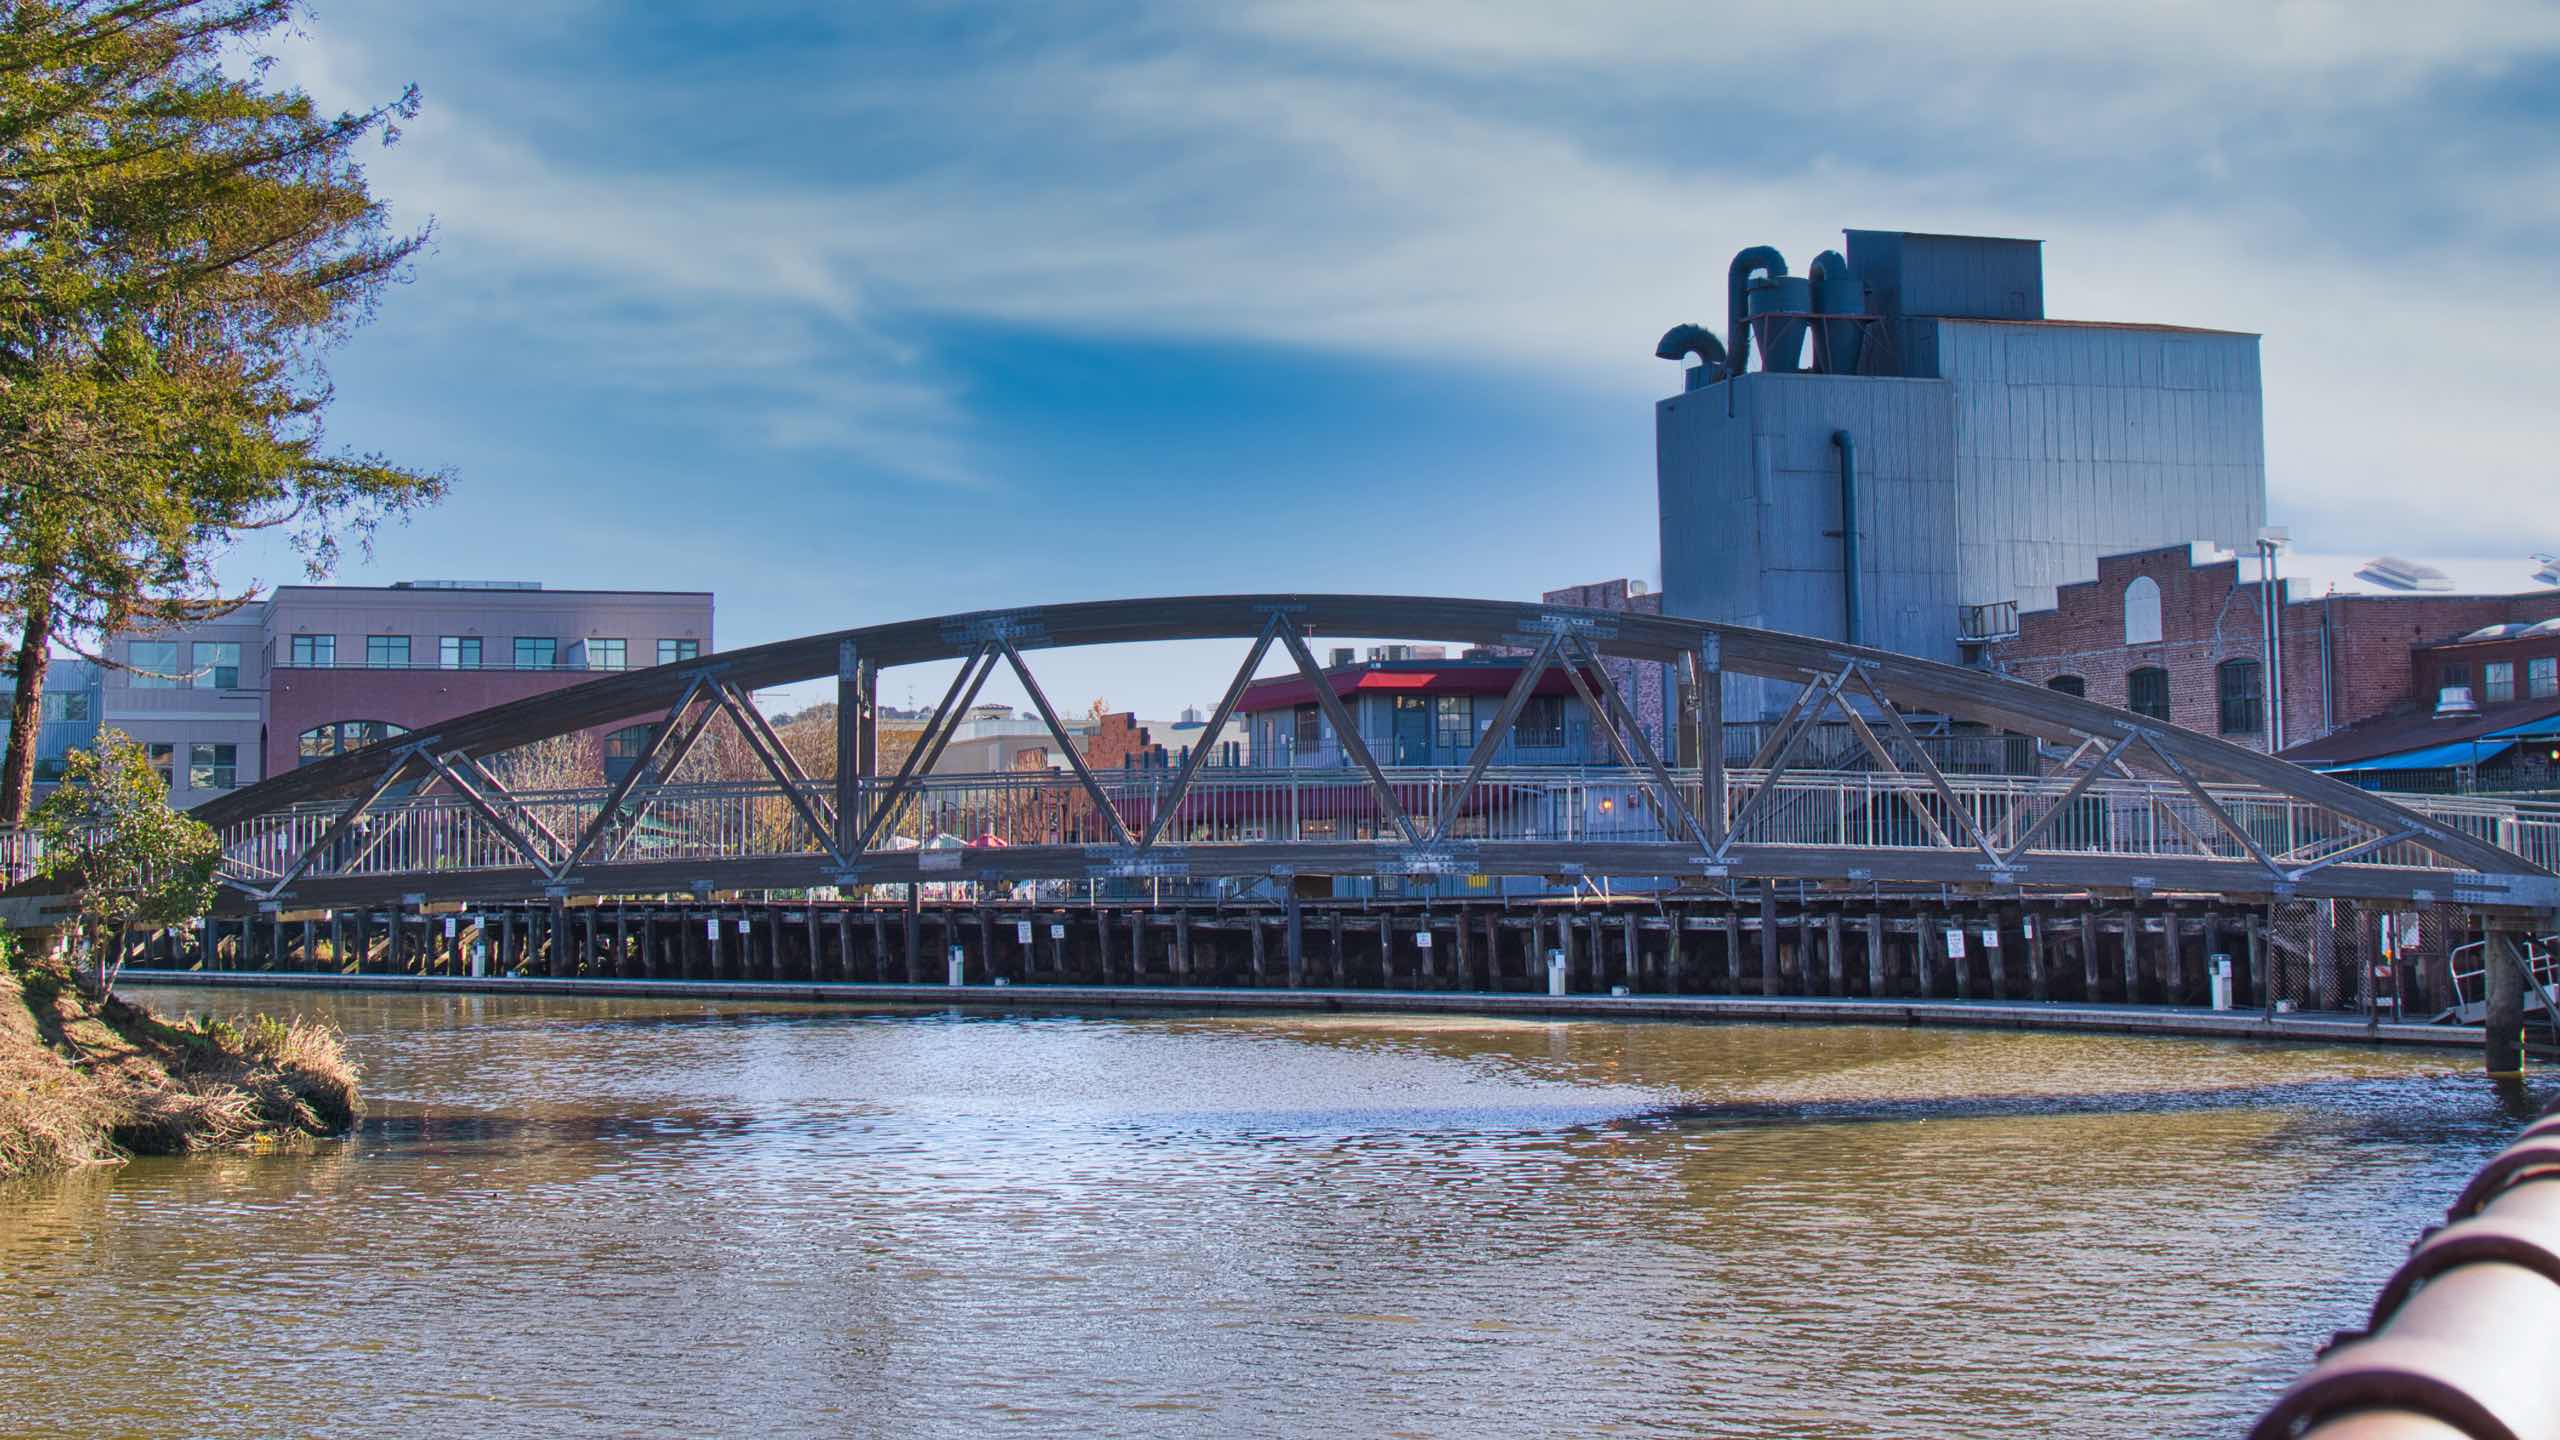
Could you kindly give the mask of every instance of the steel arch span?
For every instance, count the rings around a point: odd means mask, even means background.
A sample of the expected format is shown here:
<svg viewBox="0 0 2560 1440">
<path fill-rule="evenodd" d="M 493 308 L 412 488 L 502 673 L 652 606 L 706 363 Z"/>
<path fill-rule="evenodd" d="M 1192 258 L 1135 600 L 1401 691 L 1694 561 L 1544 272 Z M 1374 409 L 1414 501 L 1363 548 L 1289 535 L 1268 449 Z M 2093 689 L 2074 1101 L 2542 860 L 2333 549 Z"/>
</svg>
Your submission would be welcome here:
<svg viewBox="0 0 2560 1440">
<path fill-rule="evenodd" d="M 282 774 L 198 807 L 224 840 L 223 878 L 237 904 L 272 907 L 912 883 L 1338 874 L 1646 876 L 1692 886 L 1767 878 L 1831 883 L 2445 902 L 2543 913 L 2560 907 L 2560 823 L 2474 802 L 2400 804 L 2219 739 L 1983 672 L 1810 637 L 1667 617 L 1488 599 L 1270 593 L 1101 601 L 952 614 L 818 634 L 631 672 L 481 711 Z M 1379 764 L 1328 683 L 1312 687 L 1342 751 L 1339 767 L 1221 767 L 1199 746 L 1178 770 L 1090 771 L 1026 658 L 1043 650 L 1138 642 L 1234 639 L 1246 650 L 1205 734 L 1221 730 L 1260 667 L 1276 653 L 1304 677 L 1319 674 L 1310 637 L 1392 637 L 1510 647 L 1530 657 L 1463 766 L 1419 770 Z M 1069 768 L 975 776 L 934 773 L 937 760 L 987 677 L 1002 667 L 1018 679 Z M 574 790 L 511 792 L 488 757 L 561 734 L 646 722 L 648 739 L 617 782 Z M 1566 675 L 1616 763 L 1599 768 L 1495 765 L 1498 749 L 1541 675 Z M 834 677 L 839 691 L 836 776 L 813 780 L 750 702 L 754 689 Z M 956 659 L 962 669 L 901 767 L 878 766 L 878 676 L 890 667 Z M 1948 717 L 2034 738 L 2039 775 L 1952 774 L 1932 760 L 1909 716 Z M 1742 764 L 1727 761 L 1721 679 L 1728 674 L 1792 682 L 1796 699 Z M 1665 663 L 1676 678 L 1670 754 L 1660 752 L 1601 661 Z M 746 784 L 673 780 L 714 724 L 733 726 L 763 776 Z M 1811 769 L 1805 739 L 1826 722 L 1856 738 L 1858 769 Z M 1004 843 L 931 849 L 912 839 L 951 819 Z"/>
</svg>

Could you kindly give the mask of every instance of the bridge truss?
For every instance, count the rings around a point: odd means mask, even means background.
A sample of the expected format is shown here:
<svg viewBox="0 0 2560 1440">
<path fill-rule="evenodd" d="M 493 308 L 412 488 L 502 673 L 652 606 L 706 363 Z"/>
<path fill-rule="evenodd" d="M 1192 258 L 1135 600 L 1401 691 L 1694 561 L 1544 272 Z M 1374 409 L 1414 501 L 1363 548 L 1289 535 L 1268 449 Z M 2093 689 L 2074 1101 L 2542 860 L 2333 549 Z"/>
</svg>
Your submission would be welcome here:
<svg viewBox="0 0 2560 1440">
<path fill-rule="evenodd" d="M 2541 914 L 2560 908 L 2560 814 L 2463 800 L 2399 804 L 2224 741 L 1991 674 L 1808 637 L 1664 617 L 1486 600 L 1340 595 L 1243 595 L 1096 602 L 950 615 L 815 635 L 607 677 L 306 765 L 199 807 L 223 838 L 222 878 L 238 908 L 995 881 L 1485 875 L 1656 877 L 1692 889 L 1772 879 L 1851 887 L 1904 885 L 2446 903 Z M 1203 743 L 1175 771 L 1089 769 L 1026 656 L 1065 647 L 1211 639 L 1241 641 L 1245 652 L 1204 734 L 1216 737 L 1275 651 L 1312 684 L 1344 764 L 1220 767 Z M 1461 767 L 1382 766 L 1308 647 L 1313 636 L 1393 637 L 1513 648 L 1529 658 Z M 934 773 L 973 701 L 999 667 L 1017 679 L 1068 768 L 970 776 Z M 554 736 L 644 721 L 652 726 L 638 756 L 614 784 L 572 790 L 513 791 L 491 757 Z M 1617 764 L 1530 768 L 1493 763 L 1541 675 L 1562 671 Z M 754 690 L 831 676 L 838 686 L 836 775 L 813 779 L 751 702 Z M 896 772 L 879 766 L 879 676 L 897 666 L 957 660 L 961 670 Z M 2035 739 L 2041 774 L 1980 776 L 1937 764 L 1914 718 L 1971 722 Z M 1796 699 L 1743 764 L 1728 764 L 1722 695 L 1727 674 L 1791 681 Z M 1670 666 L 1673 746 L 1662 753 L 1604 661 Z M 732 726 L 762 773 L 754 782 L 693 783 L 675 779 L 713 726 Z M 1852 734 L 1866 764 L 1812 769 L 1805 740 L 1823 726 Z M 921 842 L 946 831 L 979 842 L 943 849 Z"/>
</svg>

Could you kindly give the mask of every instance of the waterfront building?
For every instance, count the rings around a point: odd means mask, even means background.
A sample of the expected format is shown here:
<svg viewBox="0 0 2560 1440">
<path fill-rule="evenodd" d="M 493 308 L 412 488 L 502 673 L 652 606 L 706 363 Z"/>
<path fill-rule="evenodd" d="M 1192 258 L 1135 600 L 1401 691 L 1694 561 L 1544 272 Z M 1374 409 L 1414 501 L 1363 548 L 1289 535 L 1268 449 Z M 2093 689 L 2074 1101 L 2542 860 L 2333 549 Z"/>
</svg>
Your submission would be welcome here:
<svg viewBox="0 0 2560 1440">
<path fill-rule="evenodd" d="M 38 796 L 60 779 L 69 751 L 94 746 L 102 722 L 102 679 L 99 665 L 86 659 L 58 654 L 51 658 L 41 705 L 34 775 Z M 15 689 L 14 675 L 0 671 L 0 738 L 8 731 L 8 702 Z"/>
<path fill-rule="evenodd" d="M 273 774 L 491 705 L 518 700 L 617 671 L 694 659 L 713 650 L 713 596 L 707 592 L 546 590 L 537 582 L 414 581 L 379 587 L 286 585 L 211 622 L 114 637 L 98 705 L 102 721 L 145 744 L 181 808 Z M 602 736 L 607 765 L 634 752 L 645 725 Z"/>
<path fill-rule="evenodd" d="M 2092 574 L 2101 555 L 2203 538 L 2234 549 L 2253 543 L 2266 514 L 2258 336 L 2176 325 L 2051 320 L 2045 314 L 2040 241 L 1853 229 L 1800 278 L 1767 246 L 1741 252 L 1727 276 L 1725 339 L 1688 324 L 1663 337 L 1663 357 L 1700 356 L 1683 393 L 1657 402 L 1659 534 L 1668 613 L 1846 640 L 1954 664 L 2009 632 L 2019 611 L 2052 607 L 2059 587 Z M 1728 677 L 1727 717 L 1746 722 L 1784 709 L 1792 686 Z"/>
<path fill-rule="evenodd" d="M 1395 766 L 1463 766 L 1519 675 L 1524 661 L 1513 656 L 1472 653 L 1461 659 L 1337 661 L 1322 673 L 1352 719 L 1360 737 L 1380 764 Z M 1268 768 L 1341 767 L 1352 763 L 1326 718 L 1315 687 L 1305 676 L 1293 674 L 1256 681 L 1245 690 L 1237 708 L 1258 765 Z M 1551 667 L 1537 685 L 1493 757 L 1497 765 L 1609 765 L 1615 762 L 1563 670 Z"/>
<path fill-rule="evenodd" d="M 2524 565 L 2430 564 L 2385 556 L 2359 562 L 2289 554 L 2276 581 L 2279 687 L 2267 686 L 2266 582 L 2250 575 L 2258 562 L 2204 545 L 2174 545 L 2099 557 L 2095 578 L 2058 587 L 2053 606 L 2020 614 L 2016 634 L 1985 647 L 1984 663 L 2011 677 L 2113 705 L 2389 789 L 2549 788 L 2549 745 L 2527 743 L 2548 733 L 2560 708 L 2560 589 L 2506 590 L 2527 574 Z"/>
</svg>

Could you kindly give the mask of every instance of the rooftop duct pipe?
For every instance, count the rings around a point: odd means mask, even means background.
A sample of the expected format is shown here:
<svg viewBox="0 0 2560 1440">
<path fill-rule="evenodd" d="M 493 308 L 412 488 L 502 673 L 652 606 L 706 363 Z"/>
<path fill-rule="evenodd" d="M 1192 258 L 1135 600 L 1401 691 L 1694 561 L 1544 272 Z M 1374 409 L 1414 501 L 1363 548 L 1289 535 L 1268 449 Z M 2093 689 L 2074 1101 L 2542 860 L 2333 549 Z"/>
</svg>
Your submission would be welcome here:
<svg viewBox="0 0 2560 1440">
<path fill-rule="evenodd" d="M 1725 347 L 1712 331 L 1695 324 L 1682 324 L 1665 333 L 1655 349 L 1657 358 L 1678 361 L 1695 354 L 1702 363 L 1691 379 L 1691 388 L 1723 378 L 1728 363 Z"/>
<path fill-rule="evenodd" d="M 1764 272 L 1771 277 L 1785 277 L 1788 273 L 1786 263 L 1779 251 L 1770 246 L 1755 246 L 1741 251 L 1732 260 L 1728 274 L 1728 325 L 1726 342 L 1728 373 L 1738 377 L 1748 366 L 1748 333 L 1746 327 L 1746 293 L 1748 284 L 1755 272 Z"/>
<path fill-rule="evenodd" d="M 1813 310 L 1824 315 L 1855 315 L 1864 313 L 1863 288 L 1851 273 L 1845 258 L 1837 251 L 1825 251 L 1816 257 L 1809 270 Z M 1821 343 L 1816 368 L 1829 374 L 1857 375 L 1863 339 L 1856 321 L 1825 321 L 1820 328 Z"/>
</svg>

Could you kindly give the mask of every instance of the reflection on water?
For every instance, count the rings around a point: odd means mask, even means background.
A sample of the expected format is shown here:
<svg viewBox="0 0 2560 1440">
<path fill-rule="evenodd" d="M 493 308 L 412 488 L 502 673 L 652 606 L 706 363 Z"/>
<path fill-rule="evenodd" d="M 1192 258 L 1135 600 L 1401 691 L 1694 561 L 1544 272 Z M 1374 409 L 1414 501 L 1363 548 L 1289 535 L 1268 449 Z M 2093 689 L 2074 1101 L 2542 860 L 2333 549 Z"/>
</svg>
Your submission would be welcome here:
<svg viewBox="0 0 2560 1440">
<path fill-rule="evenodd" d="M 2232 1430 L 2363 1306 L 2408 1239 L 2519 1122 L 2456 1057 L 1990 1032 L 1322 1017 L 983 1015 L 661 1002 L 374 995 L 306 998 L 349 1031 L 374 1107 L 357 1138 L 317 1156 L 155 1161 L 0 1193 L 0 1431 L 86 1434 L 974 1435 L 1003 1427 L 1146 1435 L 2190 1435 Z M 163 1008 L 243 1009 L 231 993 L 159 991 Z"/>
</svg>

